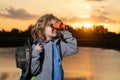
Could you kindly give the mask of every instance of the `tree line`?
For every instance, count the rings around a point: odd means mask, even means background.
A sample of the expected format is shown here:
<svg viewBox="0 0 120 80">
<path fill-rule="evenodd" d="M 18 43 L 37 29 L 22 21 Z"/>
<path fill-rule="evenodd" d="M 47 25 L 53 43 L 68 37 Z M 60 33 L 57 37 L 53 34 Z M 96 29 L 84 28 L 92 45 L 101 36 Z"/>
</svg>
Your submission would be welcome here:
<svg viewBox="0 0 120 80">
<path fill-rule="evenodd" d="M 115 48 L 119 48 L 120 44 L 120 34 L 116 34 L 118 33 L 107 31 L 109 30 L 102 25 L 95 25 L 91 28 L 85 28 L 83 25 L 81 28 L 77 28 L 75 29 L 70 26 L 69 25 L 69 29 L 68 27 L 69 31 L 73 34 L 73 36 L 77 38 L 78 44 L 80 46 L 84 46 L 99 47 L 106 47 Z M 23 31 L 17 30 L 19 29 L 14 28 L 10 31 L 5 31 L 4 29 L 0 31 L 0 45 L 3 46 L 16 46 L 23 45 L 27 37 L 30 36 L 31 38 L 31 28 L 35 26 L 34 25 L 30 25 L 27 30 Z"/>
</svg>

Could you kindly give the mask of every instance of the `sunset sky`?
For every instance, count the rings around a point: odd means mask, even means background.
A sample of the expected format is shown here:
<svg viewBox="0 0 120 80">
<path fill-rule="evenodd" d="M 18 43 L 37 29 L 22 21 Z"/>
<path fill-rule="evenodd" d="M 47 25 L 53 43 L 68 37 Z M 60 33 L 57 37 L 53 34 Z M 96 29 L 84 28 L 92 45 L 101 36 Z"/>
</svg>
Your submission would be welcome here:
<svg viewBox="0 0 120 80">
<path fill-rule="evenodd" d="M 74 26 L 72 27 L 77 27 L 88 24 L 91 25 L 95 24 L 96 25 L 101 24 L 105 26 L 110 31 L 120 33 L 120 0 L 0 0 L 0 30 L 4 29 L 7 30 L 11 30 L 12 28 L 16 28 L 22 30 L 23 30 L 27 29 L 30 24 L 35 24 L 35 23 L 40 16 L 47 13 L 51 13 L 53 14 L 64 21 L 65 23 Z"/>
</svg>

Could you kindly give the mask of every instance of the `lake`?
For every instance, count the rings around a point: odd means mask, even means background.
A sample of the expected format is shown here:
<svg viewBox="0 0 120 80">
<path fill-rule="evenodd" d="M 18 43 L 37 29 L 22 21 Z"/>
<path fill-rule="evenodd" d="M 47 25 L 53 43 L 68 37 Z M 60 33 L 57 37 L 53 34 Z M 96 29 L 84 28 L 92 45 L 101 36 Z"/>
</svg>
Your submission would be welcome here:
<svg viewBox="0 0 120 80">
<path fill-rule="evenodd" d="M 79 52 L 77 54 L 70 56 L 64 58 L 63 61 L 63 66 L 65 74 L 65 80 L 120 80 L 120 51 L 109 49 L 96 48 L 88 47 L 79 47 Z M 20 69 L 16 68 L 15 59 L 15 49 L 17 48 L 0 48 L 0 80 L 19 80 L 19 75 Z"/>
</svg>

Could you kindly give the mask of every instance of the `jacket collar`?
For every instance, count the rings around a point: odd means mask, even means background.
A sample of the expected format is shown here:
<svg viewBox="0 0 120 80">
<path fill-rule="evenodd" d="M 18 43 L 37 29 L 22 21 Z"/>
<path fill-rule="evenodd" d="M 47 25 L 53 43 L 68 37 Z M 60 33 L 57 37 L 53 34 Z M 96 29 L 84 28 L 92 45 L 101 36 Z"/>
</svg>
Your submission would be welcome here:
<svg viewBox="0 0 120 80">
<path fill-rule="evenodd" d="M 59 39 L 61 38 L 57 37 L 52 40 L 44 40 L 43 43 L 47 43 L 54 40 L 56 44 L 61 40 Z"/>
</svg>

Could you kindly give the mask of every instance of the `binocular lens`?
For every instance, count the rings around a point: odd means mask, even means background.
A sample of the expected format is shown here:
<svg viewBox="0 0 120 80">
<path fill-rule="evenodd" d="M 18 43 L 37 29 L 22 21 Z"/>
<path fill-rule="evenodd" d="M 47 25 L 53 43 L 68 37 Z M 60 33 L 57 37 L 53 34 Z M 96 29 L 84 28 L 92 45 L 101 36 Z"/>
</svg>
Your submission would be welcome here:
<svg viewBox="0 0 120 80">
<path fill-rule="evenodd" d="M 51 25 L 51 27 L 56 29 L 63 30 L 67 29 L 67 26 L 61 22 L 57 22 L 57 23 Z"/>
</svg>

